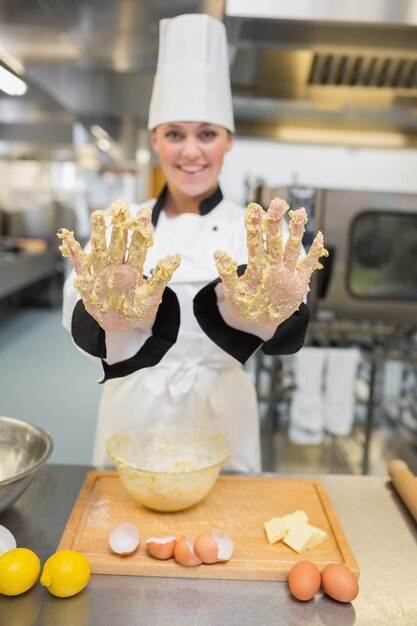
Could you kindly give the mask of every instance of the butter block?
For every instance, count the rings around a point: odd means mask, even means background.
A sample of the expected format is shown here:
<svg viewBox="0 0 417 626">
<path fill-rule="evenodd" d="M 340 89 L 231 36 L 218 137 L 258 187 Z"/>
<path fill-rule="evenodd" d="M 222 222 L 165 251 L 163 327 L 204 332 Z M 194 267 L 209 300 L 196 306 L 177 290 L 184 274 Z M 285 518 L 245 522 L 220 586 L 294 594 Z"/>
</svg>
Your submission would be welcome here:
<svg viewBox="0 0 417 626">
<path fill-rule="evenodd" d="M 326 532 L 316 527 L 315 530 L 316 531 L 314 536 L 312 537 L 307 546 L 307 549 L 311 549 L 315 547 L 321 543 L 325 540 L 327 536 Z"/>
<path fill-rule="evenodd" d="M 284 538 L 287 532 L 296 524 L 303 522 L 308 522 L 308 518 L 305 512 L 297 510 L 290 514 L 280 517 L 274 517 L 263 524 L 266 532 L 269 543 L 273 544 Z"/>
<path fill-rule="evenodd" d="M 288 532 L 283 539 L 284 543 L 294 550 L 299 553 L 312 548 L 320 544 L 326 538 L 327 534 L 320 529 L 304 522 L 300 522 L 292 527 Z"/>
</svg>

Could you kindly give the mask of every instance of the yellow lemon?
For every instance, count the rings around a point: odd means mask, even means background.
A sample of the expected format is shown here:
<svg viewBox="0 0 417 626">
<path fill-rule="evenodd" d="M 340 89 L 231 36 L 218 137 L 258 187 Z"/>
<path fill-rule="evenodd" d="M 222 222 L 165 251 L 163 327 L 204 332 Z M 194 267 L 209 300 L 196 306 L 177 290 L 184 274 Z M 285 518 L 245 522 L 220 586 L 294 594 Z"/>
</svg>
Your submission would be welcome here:
<svg viewBox="0 0 417 626">
<path fill-rule="evenodd" d="M 75 595 L 83 589 L 87 584 L 89 580 L 91 571 L 89 563 L 85 556 L 78 552 L 73 550 L 60 550 L 47 559 L 44 565 L 40 581 L 53 595 L 60 597 L 67 597 Z"/>
<path fill-rule="evenodd" d="M 4 553 L 0 558 L 0 593 L 9 596 L 13 596 L 21 594 L 25 592 L 33 586 L 37 580 L 40 572 L 40 560 L 34 552 L 26 548 L 15 548 Z"/>
</svg>

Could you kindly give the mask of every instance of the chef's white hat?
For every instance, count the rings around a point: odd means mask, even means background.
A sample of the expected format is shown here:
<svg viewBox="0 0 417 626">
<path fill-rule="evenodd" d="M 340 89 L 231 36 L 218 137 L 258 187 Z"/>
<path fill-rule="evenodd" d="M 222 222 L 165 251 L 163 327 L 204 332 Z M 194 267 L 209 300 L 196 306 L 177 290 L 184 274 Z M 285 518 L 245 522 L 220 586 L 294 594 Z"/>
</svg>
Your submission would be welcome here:
<svg viewBox="0 0 417 626">
<path fill-rule="evenodd" d="M 149 112 L 148 129 L 153 129 L 163 123 L 179 121 L 197 121 L 218 124 L 234 133 L 234 126 L 226 31 L 224 24 L 211 16 L 203 14 L 184 14 L 171 19 L 160 20 L 160 35 L 158 60 Z"/>
</svg>

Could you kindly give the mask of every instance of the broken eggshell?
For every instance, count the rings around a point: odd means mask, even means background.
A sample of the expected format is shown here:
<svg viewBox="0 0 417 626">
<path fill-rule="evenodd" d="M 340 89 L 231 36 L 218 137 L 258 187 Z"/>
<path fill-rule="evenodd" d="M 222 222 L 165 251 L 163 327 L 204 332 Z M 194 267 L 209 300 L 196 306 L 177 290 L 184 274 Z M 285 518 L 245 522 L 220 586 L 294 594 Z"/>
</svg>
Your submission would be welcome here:
<svg viewBox="0 0 417 626">
<path fill-rule="evenodd" d="M 4 526 L 0 525 L 0 556 L 6 552 L 16 548 L 17 546 L 15 538 L 11 532 Z"/>
<path fill-rule="evenodd" d="M 111 533 L 109 537 L 109 546 L 114 553 L 121 555 L 128 555 L 133 553 L 138 548 L 140 541 L 140 535 L 139 531 L 135 525 L 131 523 L 124 523 L 117 526 Z"/>
<path fill-rule="evenodd" d="M 197 556 L 206 564 L 211 564 L 229 560 L 232 556 L 234 545 L 232 540 L 226 535 L 215 529 L 211 531 L 200 534 L 196 539 L 194 545 Z"/>
<path fill-rule="evenodd" d="M 182 536 L 176 541 L 174 549 L 174 556 L 176 561 L 181 564 L 187 566 L 194 566 L 201 565 L 202 561 L 196 554 L 194 549 L 194 545 L 191 539 L 186 536 Z"/>
<path fill-rule="evenodd" d="M 146 540 L 146 544 L 148 552 L 154 557 L 161 560 L 165 560 L 170 558 L 174 556 L 174 550 L 176 541 L 176 537 L 168 536 L 169 537 L 158 538 L 154 537 Z"/>
</svg>

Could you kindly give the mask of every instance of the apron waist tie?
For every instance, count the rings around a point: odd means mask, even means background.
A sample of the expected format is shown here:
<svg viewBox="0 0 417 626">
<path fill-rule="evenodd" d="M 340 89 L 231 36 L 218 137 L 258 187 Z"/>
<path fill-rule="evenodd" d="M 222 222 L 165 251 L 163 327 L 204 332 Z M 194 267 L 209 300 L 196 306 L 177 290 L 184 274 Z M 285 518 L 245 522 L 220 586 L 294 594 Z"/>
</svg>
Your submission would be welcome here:
<svg viewBox="0 0 417 626">
<path fill-rule="evenodd" d="M 169 395 L 173 402 L 179 402 L 188 394 L 193 390 L 197 393 L 207 396 L 213 410 L 216 414 L 220 414 L 221 408 L 217 395 L 218 385 L 218 377 L 223 371 L 241 368 L 237 365 L 218 364 L 212 365 L 197 361 L 191 362 L 187 362 L 179 363 L 177 367 L 174 367 L 167 380 L 167 390 Z"/>
</svg>

